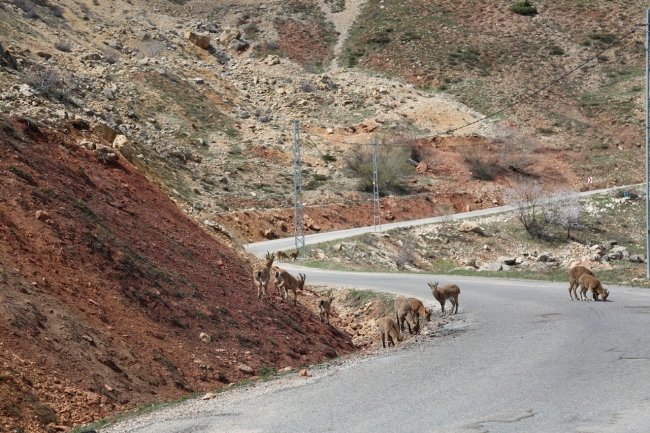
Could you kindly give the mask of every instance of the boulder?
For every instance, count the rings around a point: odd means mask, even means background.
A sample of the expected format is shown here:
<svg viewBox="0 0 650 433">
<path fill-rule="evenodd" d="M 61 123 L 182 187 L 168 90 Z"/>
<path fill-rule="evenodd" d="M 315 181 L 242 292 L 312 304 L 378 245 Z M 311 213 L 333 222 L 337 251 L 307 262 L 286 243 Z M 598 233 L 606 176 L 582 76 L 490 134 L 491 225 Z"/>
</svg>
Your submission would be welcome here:
<svg viewBox="0 0 650 433">
<path fill-rule="evenodd" d="M 536 259 L 537 262 L 545 262 L 552 261 L 551 254 L 547 252 L 543 252 L 538 255 Z"/>
<path fill-rule="evenodd" d="M 50 218 L 49 214 L 45 211 L 41 210 L 37 210 L 35 216 L 37 220 L 44 222 L 48 221 Z"/>
<path fill-rule="evenodd" d="M 608 240 L 604 242 L 603 241 L 602 247 L 607 250 L 613 249 L 612 248 L 616 245 L 618 245 L 618 242 L 615 240 Z"/>
<path fill-rule="evenodd" d="M 237 369 L 245 373 L 249 374 L 253 374 L 254 372 L 252 368 L 246 364 L 240 363 L 239 365 L 238 363 Z"/>
<path fill-rule="evenodd" d="M 501 270 L 504 271 L 510 271 L 512 268 L 512 266 L 504 264 L 502 264 Z"/>
<path fill-rule="evenodd" d="M 115 149 L 121 149 L 121 148 L 129 143 L 129 138 L 121 134 L 116 136 L 112 142 L 112 147 Z"/>
<path fill-rule="evenodd" d="M 463 221 L 459 228 L 458 227 L 458 231 L 463 232 L 472 232 L 477 233 L 483 236 L 487 236 L 487 234 L 477 223 L 470 221 Z"/>
<path fill-rule="evenodd" d="M 629 261 L 635 263 L 644 263 L 645 261 L 644 255 L 643 255 L 634 254 L 629 256 Z"/>
<path fill-rule="evenodd" d="M 185 38 L 189 40 L 194 44 L 199 47 L 203 49 L 207 49 L 210 45 L 210 40 L 209 36 L 204 35 L 200 35 L 191 31 L 185 31 Z"/>
<path fill-rule="evenodd" d="M 219 38 L 219 41 L 221 45 L 227 46 L 231 43 L 230 42 L 241 37 L 241 33 L 237 29 L 227 28 L 222 32 L 222 33 Z"/>
<path fill-rule="evenodd" d="M 108 143 L 112 144 L 115 139 L 119 133 L 118 131 L 104 124 L 100 123 L 93 127 L 93 131 L 95 135 L 104 140 Z"/>
<path fill-rule="evenodd" d="M 478 269 L 480 271 L 488 271 L 492 272 L 501 271 L 502 267 L 501 263 L 487 263 L 489 264 L 485 264 Z"/>
<path fill-rule="evenodd" d="M 511 266 L 516 264 L 516 258 L 514 257 L 503 257 L 503 256 L 498 258 L 498 261 L 503 264 Z"/>
<path fill-rule="evenodd" d="M 246 41 L 241 39 L 234 39 L 228 44 L 227 48 L 232 51 L 236 51 L 239 52 L 244 51 L 250 46 L 249 42 Z"/>
<path fill-rule="evenodd" d="M 17 69 L 17 65 L 15 61 L 9 52 L 4 50 L 4 49 L 1 43 L 0 46 L 0 66 L 15 69 Z"/>
</svg>

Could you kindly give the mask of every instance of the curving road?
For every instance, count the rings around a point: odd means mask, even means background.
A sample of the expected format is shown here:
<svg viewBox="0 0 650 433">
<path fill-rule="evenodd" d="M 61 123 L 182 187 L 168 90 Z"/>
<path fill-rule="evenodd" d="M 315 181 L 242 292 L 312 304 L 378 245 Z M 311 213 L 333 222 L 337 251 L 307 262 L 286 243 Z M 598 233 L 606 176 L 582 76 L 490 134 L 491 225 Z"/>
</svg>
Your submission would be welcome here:
<svg viewBox="0 0 650 433">
<path fill-rule="evenodd" d="M 281 381 L 221 395 L 214 400 L 188 402 L 177 407 L 120 423 L 107 431 L 148 433 L 195 432 L 512 432 L 650 432 L 650 290 L 610 286 L 611 302 L 589 302 L 569 301 L 567 284 L 506 280 L 485 280 L 473 277 L 452 277 L 461 286 L 460 312 L 438 337 L 415 344 L 402 345 L 358 362 L 342 363 L 314 369 L 314 377 L 307 380 L 300 378 L 302 386 L 283 386 Z M 311 283 L 344 284 L 432 299 L 426 283 L 435 276 L 358 273 L 344 274 L 319 270 L 308 270 Z M 434 277 L 444 284 L 451 281 L 449 276 Z"/>
<path fill-rule="evenodd" d="M 486 432 L 553 432 L 613 433 L 650 431 L 650 290 L 625 287 L 610 287 L 610 302 L 582 302 L 569 300 L 567 283 L 558 283 L 409 274 L 349 273 L 302 268 L 294 265 L 282 265 L 289 271 L 307 273 L 309 283 L 341 285 L 402 294 L 432 300 L 427 281 L 439 280 L 442 285 L 454 281 L 461 287 L 459 314 L 444 328 L 436 330 L 434 339 L 418 337 L 419 342 L 403 344 L 372 357 L 336 361 L 309 369 L 315 375 L 308 379 L 292 375 L 244 389 L 221 394 L 213 400 L 195 400 L 149 414 L 121 421 L 105 431 L 112 433 L 131 432 L 136 433 L 301 432 L 441 432 L 467 433 Z M 248 250 L 258 255 L 274 250 L 292 248 L 293 238 L 247 245 Z M 365 231 L 373 231 L 371 227 L 309 236 L 308 244 L 339 238 Z M 433 219 L 394 224 L 413 225 L 429 222 Z M 478 212 L 487 214 L 507 210 L 498 208 Z"/>
</svg>

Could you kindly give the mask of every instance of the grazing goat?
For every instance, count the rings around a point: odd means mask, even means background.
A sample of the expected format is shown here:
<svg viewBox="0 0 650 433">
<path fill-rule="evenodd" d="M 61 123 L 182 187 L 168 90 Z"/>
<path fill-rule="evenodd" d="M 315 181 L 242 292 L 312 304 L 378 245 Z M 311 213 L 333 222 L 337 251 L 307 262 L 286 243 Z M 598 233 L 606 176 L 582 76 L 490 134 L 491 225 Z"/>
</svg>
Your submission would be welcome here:
<svg viewBox="0 0 650 433">
<path fill-rule="evenodd" d="M 605 301 L 609 295 L 609 291 L 603 287 L 598 279 L 591 275 L 584 274 L 579 278 L 580 288 L 580 299 L 584 301 L 588 300 L 586 293 L 588 289 L 592 292 L 594 301 L 598 301 L 598 295 L 602 295 L 602 300 Z"/>
<path fill-rule="evenodd" d="M 430 322 L 432 313 L 431 309 L 425 308 L 423 304 L 420 300 L 416 298 L 408 297 L 407 299 L 411 305 L 413 310 L 413 314 L 417 317 L 419 323 L 419 317 L 421 314 L 426 322 Z"/>
<path fill-rule="evenodd" d="M 327 324 L 331 323 L 329 319 L 331 306 L 333 301 L 334 297 L 330 295 L 331 296 L 325 297 L 321 297 L 318 301 L 317 305 L 319 310 L 320 320 L 322 324 L 325 320 Z"/>
<path fill-rule="evenodd" d="M 394 319 L 390 317 L 386 316 L 381 318 L 377 320 L 377 325 L 378 325 L 383 347 L 386 348 L 388 343 L 389 348 L 391 343 L 395 346 L 401 339 L 399 331 L 396 323 Z"/>
<path fill-rule="evenodd" d="M 443 316 L 445 312 L 445 303 L 448 298 L 452 304 L 451 310 L 449 314 L 457 314 L 458 310 L 458 296 L 460 293 L 460 288 L 455 284 L 449 284 L 438 288 L 439 282 L 432 283 L 428 283 L 428 284 L 435 299 L 439 301 L 442 311 Z"/>
<path fill-rule="evenodd" d="M 417 334 L 419 330 L 419 320 L 416 320 L 412 307 L 408 300 L 402 296 L 398 296 L 395 300 L 395 304 L 394 304 L 396 315 L 398 327 L 400 332 L 404 333 L 404 323 L 406 322 L 410 334 L 416 333 Z"/>
<path fill-rule="evenodd" d="M 593 276 L 593 274 L 590 270 L 585 267 L 581 266 L 576 266 L 568 270 L 570 281 L 570 285 L 569 289 L 570 299 L 573 300 L 573 299 L 578 300 L 578 296 L 576 290 L 579 285 L 579 278 L 583 275 L 589 275 Z M 573 291 L 573 296 L 571 295 Z"/>
<path fill-rule="evenodd" d="M 290 260 L 293 262 L 295 262 L 299 254 L 299 250 L 297 248 L 296 251 L 289 254 Z"/>
<path fill-rule="evenodd" d="M 256 266 L 254 270 L 254 280 L 258 287 L 258 300 L 260 297 L 263 293 L 265 300 L 267 297 L 266 291 L 268 284 L 270 280 L 271 272 L 271 268 L 276 255 L 267 252 L 266 257 L 266 261 L 264 266 L 260 265 Z"/>
<path fill-rule="evenodd" d="M 297 304 L 297 291 L 303 289 L 306 277 L 304 274 L 298 274 L 300 278 L 297 279 L 286 271 L 281 269 L 275 272 L 275 278 L 278 282 L 278 287 L 283 288 L 283 299 L 286 301 L 288 297 L 288 290 L 293 291 L 294 295 L 294 306 L 298 305 Z"/>
<path fill-rule="evenodd" d="M 281 251 L 276 251 L 276 255 L 278 262 L 281 262 L 285 260 L 289 260 L 290 259 L 288 255 L 285 252 Z"/>
</svg>

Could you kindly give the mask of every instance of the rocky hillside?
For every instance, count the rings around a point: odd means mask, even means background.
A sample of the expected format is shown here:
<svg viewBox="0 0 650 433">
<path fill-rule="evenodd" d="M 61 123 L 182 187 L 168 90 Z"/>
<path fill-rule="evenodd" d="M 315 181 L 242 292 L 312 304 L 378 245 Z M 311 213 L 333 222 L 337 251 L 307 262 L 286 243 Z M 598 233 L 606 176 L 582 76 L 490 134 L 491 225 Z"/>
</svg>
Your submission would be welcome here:
<svg viewBox="0 0 650 433">
<path fill-rule="evenodd" d="M 565 72 L 606 47 L 642 17 L 642 1 L 538 1 L 538 14 L 524 17 L 508 11 L 512 2 L 440 1 L 435 2 L 306 0 L 232 3 L 210 0 L 0 0 L 0 281 L 3 373 L 0 388 L 4 429 L 59 430 L 145 403 L 221 386 L 255 374 L 262 368 L 304 365 L 354 349 L 349 337 L 319 323 L 309 308 L 290 309 L 276 298 L 265 304 L 255 299 L 249 259 L 240 254 L 240 243 L 292 234 L 293 123 L 299 120 L 308 232 L 372 224 L 372 214 L 362 173 L 371 142 L 378 141 L 388 158 L 380 177 L 398 165 L 396 195 L 382 198 L 382 220 L 396 221 L 502 205 L 504 189 L 522 177 L 552 187 L 559 185 L 584 188 L 586 175 L 593 175 L 597 187 L 641 181 L 642 90 L 640 34 L 633 35 L 551 89 L 485 123 L 475 121 Z"/>
</svg>

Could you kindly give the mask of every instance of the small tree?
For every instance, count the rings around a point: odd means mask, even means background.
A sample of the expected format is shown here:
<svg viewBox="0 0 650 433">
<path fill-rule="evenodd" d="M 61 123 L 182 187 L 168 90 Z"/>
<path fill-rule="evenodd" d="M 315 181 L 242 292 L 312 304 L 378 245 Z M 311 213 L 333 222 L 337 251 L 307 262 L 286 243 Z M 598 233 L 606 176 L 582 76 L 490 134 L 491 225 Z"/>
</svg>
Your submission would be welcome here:
<svg viewBox="0 0 650 433">
<path fill-rule="evenodd" d="M 569 189 L 559 189 L 552 194 L 545 203 L 544 208 L 544 214 L 548 223 L 561 227 L 567 230 L 567 238 L 570 238 L 571 229 L 578 227 L 578 222 L 582 209 L 582 204 L 577 192 Z"/>
<path fill-rule="evenodd" d="M 542 188 L 538 185 L 531 182 L 523 182 L 505 191 L 504 195 L 504 199 L 506 203 L 514 207 L 514 212 L 516 217 L 522 224 L 527 232 L 536 237 L 541 238 L 543 233 L 543 214 L 542 210 L 543 200 L 543 195 Z"/>
<path fill-rule="evenodd" d="M 377 165 L 379 194 L 384 195 L 392 192 L 397 194 L 404 193 L 407 189 L 404 179 L 413 172 L 413 168 L 408 162 L 410 155 L 410 149 L 403 147 L 390 146 L 384 143 L 378 145 L 377 150 Z M 353 171 L 359 178 L 359 189 L 363 191 L 373 192 L 373 151 L 371 147 L 364 147 L 360 146 L 353 150 L 347 161 L 347 167 Z"/>
<path fill-rule="evenodd" d="M 510 6 L 509 10 L 517 14 L 527 16 L 536 15 L 538 12 L 535 6 L 532 5 L 529 0 L 523 0 L 525 1 L 518 2 Z"/>
</svg>

